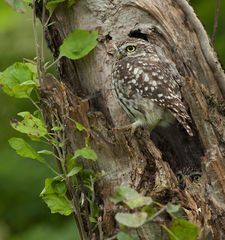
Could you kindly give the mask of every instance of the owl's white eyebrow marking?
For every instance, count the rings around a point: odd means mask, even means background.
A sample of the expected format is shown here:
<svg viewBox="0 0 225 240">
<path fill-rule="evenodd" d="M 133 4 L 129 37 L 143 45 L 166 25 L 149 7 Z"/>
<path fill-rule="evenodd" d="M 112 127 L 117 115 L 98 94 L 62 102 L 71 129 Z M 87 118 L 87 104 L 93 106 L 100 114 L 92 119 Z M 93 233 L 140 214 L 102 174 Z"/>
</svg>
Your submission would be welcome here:
<svg viewBox="0 0 225 240">
<path fill-rule="evenodd" d="M 163 97 L 163 94 L 158 94 L 159 99 L 160 98 Z"/>
</svg>

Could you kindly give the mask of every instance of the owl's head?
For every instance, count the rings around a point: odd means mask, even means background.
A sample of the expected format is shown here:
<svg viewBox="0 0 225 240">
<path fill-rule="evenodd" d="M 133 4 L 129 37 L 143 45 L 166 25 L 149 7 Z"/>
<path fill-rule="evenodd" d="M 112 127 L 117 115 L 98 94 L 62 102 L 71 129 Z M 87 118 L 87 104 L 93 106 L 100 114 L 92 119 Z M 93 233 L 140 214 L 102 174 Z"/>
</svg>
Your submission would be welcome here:
<svg viewBox="0 0 225 240">
<path fill-rule="evenodd" d="M 128 39 L 121 41 L 115 44 L 114 48 L 116 49 L 116 53 L 118 58 L 121 59 L 127 56 L 132 57 L 146 56 L 147 51 L 146 47 L 150 45 L 149 44 L 147 41 L 141 39 L 133 38 L 128 38 Z"/>
<path fill-rule="evenodd" d="M 198 183 L 200 181 L 202 174 L 203 173 L 199 170 L 198 172 L 198 170 L 194 170 L 190 168 L 187 168 L 182 171 L 178 171 L 176 174 L 177 179 L 179 188 L 182 189 L 184 189 L 186 186 L 186 182 L 187 178 L 191 183 Z"/>
</svg>

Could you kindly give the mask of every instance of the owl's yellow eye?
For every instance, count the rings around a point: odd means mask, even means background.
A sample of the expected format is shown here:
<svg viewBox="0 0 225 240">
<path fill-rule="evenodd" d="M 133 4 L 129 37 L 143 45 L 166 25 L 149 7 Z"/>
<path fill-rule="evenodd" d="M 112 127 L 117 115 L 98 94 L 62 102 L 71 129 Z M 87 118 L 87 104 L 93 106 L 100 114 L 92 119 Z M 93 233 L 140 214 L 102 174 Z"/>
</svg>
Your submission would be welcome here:
<svg viewBox="0 0 225 240">
<path fill-rule="evenodd" d="M 126 47 L 126 51 L 130 53 L 135 51 L 136 50 L 136 46 L 132 45 L 130 45 Z"/>
</svg>

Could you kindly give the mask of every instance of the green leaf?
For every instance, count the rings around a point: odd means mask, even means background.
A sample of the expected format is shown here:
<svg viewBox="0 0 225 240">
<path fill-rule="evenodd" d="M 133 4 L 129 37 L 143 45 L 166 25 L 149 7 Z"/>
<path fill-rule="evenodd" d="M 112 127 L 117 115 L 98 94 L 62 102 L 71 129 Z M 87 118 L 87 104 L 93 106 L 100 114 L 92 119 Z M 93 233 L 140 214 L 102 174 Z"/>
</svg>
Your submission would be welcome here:
<svg viewBox="0 0 225 240">
<path fill-rule="evenodd" d="M 29 112 L 21 112 L 16 115 L 23 117 L 22 118 L 24 119 L 22 121 L 16 120 L 11 121 L 11 124 L 14 129 L 20 132 L 27 134 L 29 137 L 34 138 L 40 138 L 44 136 L 48 133 L 46 128 L 45 128 L 43 123 L 40 119 L 35 117 Z"/>
<path fill-rule="evenodd" d="M 18 98 L 29 98 L 29 97 L 31 93 L 34 88 L 38 87 L 38 84 L 36 78 L 37 78 L 37 74 L 35 70 L 36 66 L 30 63 L 15 63 L 2 72 L 0 76 L 0 85 L 1 85 L 4 92 L 9 95 Z"/>
<path fill-rule="evenodd" d="M 40 195 L 45 202 L 47 204 L 51 211 L 51 213 L 59 213 L 66 216 L 70 215 L 73 211 L 72 205 L 70 201 L 67 197 L 66 194 L 67 190 L 66 185 L 64 181 L 58 177 L 54 178 L 47 178 L 45 181 L 45 187 L 43 190 Z"/>
<path fill-rule="evenodd" d="M 33 2 L 33 0 L 23 0 L 24 3 L 28 4 L 32 4 Z M 39 2 L 41 0 L 36 1 Z"/>
<path fill-rule="evenodd" d="M 115 217 L 116 220 L 121 224 L 128 227 L 136 228 L 140 227 L 144 224 L 147 219 L 147 213 L 143 212 L 137 212 L 133 213 L 117 213 Z"/>
<path fill-rule="evenodd" d="M 70 59 L 75 60 L 79 59 L 85 56 L 92 50 L 96 47 L 97 43 L 98 33 L 97 31 L 77 30 L 74 30 L 76 31 L 70 33 L 64 40 L 63 44 L 60 47 L 60 56 L 64 56 Z"/>
<path fill-rule="evenodd" d="M 169 213 L 172 217 L 176 217 L 174 216 L 178 214 L 181 209 L 180 205 L 179 204 L 177 205 L 171 204 L 173 203 L 168 203 L 166 210 L 168 214 Z"/>
<path fill-rule="evenodd" d="M 76 0 L 68 0 L 68 5 L 67 3 L 68 8 L 75 4 Z"/>
<path fill-rule="evenodd" d="M 61 3 L 66 1 L 64 0 L 49 0 L 46 5 L 46 7 L 50 12 L 54 11 L 54 9 Z"/>
<path fill-rule="evenodd" d="M 73 158 L 83 157 L 83 158 L 95 161 L 97 159 L 97 155 L 96 155 L 95 151 L 88 147 L 84 147 L 84 148 L 76 150 L 74 155 Z"/>
<path fill-rule="evenodd" d="M 23 0 L 5 0 L 16 12 L 20 13 L 24 13 L 25 11 L 25 6 L 23 2 Z"/>
<path fill-rule="evenodd" d="M 14 138 L 9 139 L 9 143 L 11 147 L 15 150 L 16 150 L 17 154 L 23 157 L 25 157 L 38 160 L 39 161 L 44 162 L 44 159 L 37 153 L 35 149 L 28 144 L 24 139 L 20 138 L 12 137 Z"/>
<path fill-rule="evenodd" d="M 170 240 L 197 240 L 199 231 L 197 226 L 188 221 L 184 219 L 174 219 L 172 223 L 171 227 L 168 228 L 164 226 L 164 228 L 169 234 Z"/>
<path fill-rule="evenodd" d="M 63 127 L 61 126 L 54 126 L 56 127 L 52 127 L 51 130 L 54 131 L 59 131 L 63 130 Z"/>
<path fill-rule="evenodd" d="M 89 221 L 92 223 L 97 223 L 97 220 L 94 218 L 90 216 L 89 217 Z"/>
<path fill-rule="evenodd" d="M 78 131 L 82 131 L 87 129 L 80 123 L 78 122 L 75 122 L 75 127 Z"/>
<path fill-rule="evenodd" d="M 138 238 L 134 237 L 136 238 L 132 237 L 126 233 L 122 232 L 119 232 L 117 235 L 117 239 L 120 240 L 138 240 Z"/>
<path fill-rule="evenodd" d="M 111 200 L 116 204 L 120 202 L 124 202 L 128 207 L 132 209 L 144 206 L 149 205 L 152 203 L 152 199 L 149 197 L 145 197 L 143 196 L 133 189 L 127 186 L 121 186 L 117 188 Z"/>
<path fill-rule="evenodd" d="M 82 166 L 77 166 L 73 168 L 67 175 L 69 177 L 71 177 L 75 175 L 81 171 L 82 170 Z"/>
</svg>

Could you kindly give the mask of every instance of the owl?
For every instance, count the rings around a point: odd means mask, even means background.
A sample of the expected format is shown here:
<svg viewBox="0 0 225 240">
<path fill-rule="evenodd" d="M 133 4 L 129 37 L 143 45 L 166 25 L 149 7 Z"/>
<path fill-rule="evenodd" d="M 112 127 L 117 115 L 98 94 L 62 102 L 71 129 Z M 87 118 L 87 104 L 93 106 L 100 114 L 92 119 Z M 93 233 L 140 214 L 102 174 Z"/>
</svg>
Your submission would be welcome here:
<svg viewBox="0 0 225 240">
<path fill-rule="evenodd" d="M 190 168 L 186 168 L 186 169 L 181 170 L 183 171 L 179 171 L 176 173 L 176 177 L 177 179 L 178 185 L 180 189 L 184 189 L 186 186 L 186 179 L 187 179 L 192 183 L 198 183 L 200 181 L 202 174 L 203 173 L 199 170 Z"/>
<path fill-rule="evenodd" d="M 192 136 L 193 134 L 189 123 L 191 123 L 191 119 L 187 112 L 186 108 L 183 102 L 180 89 L 182 85 L 182 78 L 176 69 L 175 64 L 170 61 L 166 61 L 163 55 L 163 50 L 145 40 L 134 38 L 129 38 L 114 45 L 117 57 L 112 72 L 112 86 L 114 94 L 122 107 L 133 120 L 134 121 L 131 125 L 133 130 L 140 126 L 148 126 L 150 130 L 154 129 L 157 125 L 165 127 L 174 122 L 175 118 L 181 124 L 189 135 Z"/>
</svg>

